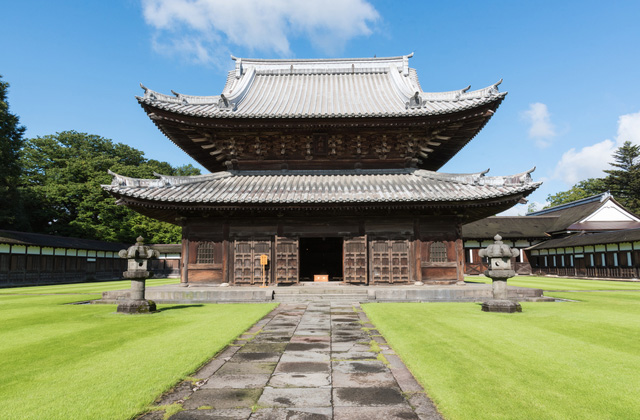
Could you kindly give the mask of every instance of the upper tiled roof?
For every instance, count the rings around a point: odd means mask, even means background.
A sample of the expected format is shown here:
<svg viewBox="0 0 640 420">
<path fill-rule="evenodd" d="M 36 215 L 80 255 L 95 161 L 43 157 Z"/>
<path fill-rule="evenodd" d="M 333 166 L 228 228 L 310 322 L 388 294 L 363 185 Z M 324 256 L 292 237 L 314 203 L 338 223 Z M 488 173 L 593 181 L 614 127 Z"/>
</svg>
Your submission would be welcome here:
<svg viewBox="0 0 640 420">
<path fill-rule="evenodd" d="M 493 216 L 463 225 L 462 232 L 463 239 L 491 239 L 495 234 L 499 234 L 505 239 L 515 239 L 544 238 L 548 236 L 546 232 L 552 228 L 557 221 L 557 217 L 553 216 L 540 216 L 536 217 L 516 216 Z"/>
<path fill-rule="evenodd" d="M 126 197 L 160 203 L 189 204 L 208 204 L 217 206 L 240 205 L 276 205 L 358 203 L 441 203 L 493 199 L 521 194 L 526 195 L 536 189 L 541 183 L 532 181 L 530 171 L 507 177 L 485 177 L 486 172 L 471 174 L 444 174 L 430 171 L 410 169 L 411 170 L 325 171 L 221 172 L 191 177 L 176 177 L 159 175 L 157 180 L 128 178 L 115 174 L 111 185 L 103 185 L 104 189 L 119 197 Z"/>
<path fill-rule="evenodd" d="M 66 237 L 35 233 L 4 230 L 0 230 L 0 243 L 18 245 L 52 247 L 64 248 L 85 249 L 91 250 L 118 251 L 129 246 L 121 243 L 114 243 L 88 239 Z"/>
<path fill-rule="evenodd" d="M 617 230 L 637 228 L 640 224 L 634 216 L 630 214 L 631 219 L 624 218 L 620 220 L 602 221 L 588 221 L 589 217 L 595 213 L 609 202 L 612 202 L 624 212 L 628 213 L 621 205 L 614 200 L 610 193 L 607 192 L 589 197 L 535 212 L 529 213 L 525 217 L 556 216 L 556 221 L 547 231 L 547 233 L 558 233 L 566 231 L 596 231 Z"/>
<path fill-rule="evenodd" d="M 234 58 L 237 67 L 229 73 L 225 87 L 220 95 L 210 96 L 193 96 L 176 93 L 172 96 L 155 92 L 143 86 L 145 93 L 143 97 L 138 97 L 139 103 L 180 114 L 202 117 L 229 118 L 316 118 L 339 117 L 396 117 L 446 114 L 471 109 L 500 100 L 507 94 L 498 92 L 500 82 L 480 90 L 468 91 L 469 87 L 455 91 L 434 93 L 422 91 L 415 69 L 409 68 L 408 62 L 412 55 L 384 58 L 331 59 L 295 59 L 275 60 Z"/>
<path fill-rule="evenodd" d="M 541 249 L 560 248 L 576 246 L 599 245 L 614 243 L 631 242 L 640 241 L 640 228 L 617 231 L 590 233 L 580 232 L 560 238 L 549 240 L 533 246 L 528 249 Z"/>
</svg>

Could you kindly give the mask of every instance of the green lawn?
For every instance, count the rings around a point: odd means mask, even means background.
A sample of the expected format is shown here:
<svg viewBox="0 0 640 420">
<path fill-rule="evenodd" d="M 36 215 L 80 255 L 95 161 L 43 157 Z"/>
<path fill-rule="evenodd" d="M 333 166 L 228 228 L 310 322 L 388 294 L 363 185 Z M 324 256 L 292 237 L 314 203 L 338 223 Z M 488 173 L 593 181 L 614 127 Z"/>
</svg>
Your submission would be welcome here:
<svg viewBox="0 0 640 420">
<path fill-rule="evenodd" d="M 127 289 L 131 287 L 131 280 L 118 280 L 116 281 L 93 282 L 70 284 L 48 285 L 48 286 L 4 288 L 0 289 L 0 294 L 89 294 L 94 293 L 99 295 L 104 291 Z M 179 279 L 150 279 L 146 280 L 146 287 L 156 286 L 168 284 L 175 284 L 179 283 Z"/>
<path fill-rule="evenodd" d="M 0 419 L 128 419 L 143 411 L 155 398 L 196 369 L 277 305 L 271 304 L 173 305 L 159 305 L 160 312 L 148 315 L 124 315 L 115 313 L 115 305 L 65 305 L 66 303 L 98 298 L 96 294 L 64 294 L 90 291 L 98 293 L 104 290 L 128 287 L 129 282 L 110 282 L 78 285 L 35 287 L 19 291 L 26 294 L 16 295 L 19 289 L 5 289 L 0 296 Z M 158 284 L 162 280 L 152 280 L 150 284 Z M 38 293 L 58 293 L 51 295 L 38 295 Z"/>
<path fill-rule="evenodd" d="M 573 291 L 586 290 L 640 290 L 640 282 L 615 281 L 575 279 L 529 276 L 517 276 L 507 281 L 508 285 L 521 287 L 538 288 L 545 290 L 569 290 Z M 491 283 L 490 279 L 483 276 L 465 277 L 465 281 L 469 282 L 484 283 Z"/>
<path fill-rule="evenodd" d="M 399 354 L 447 419 L 640 419 L 640 292 L 587 292 L 565 293 L 553 292 L 546 295 L 576 300 L 580 302 L 544 303 L 522 303 L 523 313 L 509 314 L 483 313 L 477 303 L 384 303 L 363 305 L 365 312 L 394 349 Z"/>
</svg>

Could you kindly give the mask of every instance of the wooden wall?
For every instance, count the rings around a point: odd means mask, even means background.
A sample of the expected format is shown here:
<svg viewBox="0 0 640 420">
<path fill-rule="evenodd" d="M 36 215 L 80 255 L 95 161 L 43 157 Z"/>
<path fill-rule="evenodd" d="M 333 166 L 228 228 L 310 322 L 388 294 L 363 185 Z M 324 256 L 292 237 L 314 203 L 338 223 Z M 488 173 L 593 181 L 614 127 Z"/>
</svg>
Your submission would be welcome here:
<svg viewBox="0 0 640 420">
<path fill-rule="evenodd" d="M 268 251 L 270 263 L 267 267 L 267 279 L 292 279 L 282 275 L 283 270 L 278 271 L 278 264 L 288 264 L 287 269 L 296 262 L 277 250 L 277 241 L 286 241 L 288 247 L 297 246 L 297 238 L 330 237 L 340 237 L 350 240 L 357 238 L 366 238 L 367 244 L 368 284 L 411 284 L 416 281 L 435 284 L 452 283 L 463 279 L 464 256 L 460 234 L 461 226 L 456 217 L 393 216 L 389 215 L 359 217 L 351 216 L 335 217 L 317 216 L 295 217 L 212 218 L 188 219 L 183 229 L 182 258 L 184 262 L 181 279 L 182 283 L 203 283 L 256 284 L 260 273 L 250 261 L 257 261 L 258 253 L 252 254 L 251 247 L 260 247 L 260 253 Z M 429 253 L 433 242 L 442 242 L 446 246 L 447 261 L 433 262 Z M 198 262 L 198 247 L 205 243 L 211 243 L 214 249 L 213 262 L 205 264 Z M 377 265 L 389 263 L 389 270 L 379 269 Z M 279 262 L 283 258 L 287 259 L 288 263 Z"/>
</svg>

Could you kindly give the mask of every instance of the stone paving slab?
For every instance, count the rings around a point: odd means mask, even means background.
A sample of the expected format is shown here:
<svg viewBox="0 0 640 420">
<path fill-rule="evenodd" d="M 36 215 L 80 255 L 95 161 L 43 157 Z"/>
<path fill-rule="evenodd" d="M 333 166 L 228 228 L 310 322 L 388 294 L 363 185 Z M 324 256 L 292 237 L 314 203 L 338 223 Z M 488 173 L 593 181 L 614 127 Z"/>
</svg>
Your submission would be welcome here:
<svg viewBox="0 0 640 420">
<path fill-rule="evenodd" d="M 332 413 L 333 411 L 331 407 L 325 407 L 311 408 L 305 407 L 307 408 L 266 408 L 257 410 L 251 417 L 252 420 L 328 420 L 332 419 Z"/>
<path fill-rule="evenodd" d="M 307 388 L 274 388 L 266 387 L 258 401 L 258 406 L 277 407 L 331 407 L 331 389 Z"/>
<path fill-rule="evenodd" d="M 172 420 L 234 420 L 247 419 L 251 414 L 251 409 L 244 408 L 246 409 L 225 409 L 215 410 L 211 409 L 193 410 L 187 410 L 179 412 L 171 417 Z"/>
<path fill-rule="evenodd" d="M 403 407 L 336 407 L 335 406 L 333 420 L 362 420 L 385 419 L 396 419 L 411 420 L 420 418 L 411 408 Z"/>
<path fill-rule="evenodd" d="M 261 388 L 265 386 L 269 380 L 271 376 L 270 374 L 246 374 L 244 375 L 214 375 L 201 387 L 202 389 L 213 388 L 232 388 L 236 389 L 247 388 Z"/>
<path fill-rule="evenodd" d="M 310 387 L 314 388 L 327 387 L 331 385 L 331 375 L 328 373 L 308 373 L 304 374 L 298 373 L 275 373 L 270 379 L 268 383 L 269 386 L 278 388 L 279 387 Z"/>
<path fill-rule="evenodd" d="M 180 404 L 183 410 L 171 416 L 170 420 L 205 419 L 300 420 L 421 419 L 438 420 L 442 419 L 431 401 L 400 359 L 367 318 L 358 303 L 322 301 L 318 302 L 282 304 L 241 336 L 238 340 L 201 368 L 193 375 L 198 381 L 183 381 L 171 392 L 159 398 L 155 405 Z M 163 418 L 163 409 L 139 417 L 145 420 L 159 420 Z"/>
<path fill-rule="evenodd" d="M 211 407 L 217 409 L 244 408 L 249 408 L 256 404 L 262 392 L 261 388 L 249 389 L 234 389 L 226 388 L 224 389 L 201 389 L 195 392 L 184 402 L 183 407 L 186 409 L 197 409 L 201 407 Z"/>
</svg>

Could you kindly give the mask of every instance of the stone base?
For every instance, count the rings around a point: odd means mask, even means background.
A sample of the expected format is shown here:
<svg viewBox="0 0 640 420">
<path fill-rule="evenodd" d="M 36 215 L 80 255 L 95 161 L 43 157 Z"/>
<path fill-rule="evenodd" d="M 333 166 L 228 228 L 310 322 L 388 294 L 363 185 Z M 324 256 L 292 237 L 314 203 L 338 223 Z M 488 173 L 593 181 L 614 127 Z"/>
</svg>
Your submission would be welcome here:
<svg viewBox="0 0 640 420">
<path fill-rule="evenodd" d="M 486 302 L 482 303 L 482 311 L 487 312 L 496 312 L 507 313 L 522 312 L 521 306 L 518 302 L 514 302 L 509 300 L 491 300 Z"/>
<path fill-rule="evenodd" d="M 127 300 L 118 302 L 117 311 L 119 313 L 133 314 L 150 313 L 156 311 L 156 305 L 154 301 L 148 300 Z"/>
</svg>

